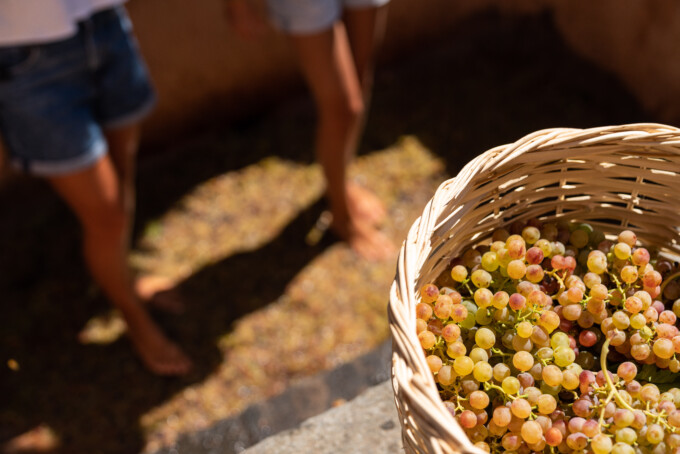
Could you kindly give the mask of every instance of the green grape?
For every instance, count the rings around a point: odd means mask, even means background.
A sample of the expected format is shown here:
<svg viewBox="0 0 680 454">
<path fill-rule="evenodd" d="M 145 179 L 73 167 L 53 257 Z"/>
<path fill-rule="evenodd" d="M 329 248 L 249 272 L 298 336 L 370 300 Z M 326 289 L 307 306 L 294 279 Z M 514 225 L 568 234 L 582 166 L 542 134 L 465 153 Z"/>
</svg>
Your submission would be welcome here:
<svg viewBox="0 0 680 454">
<path fill-rule="evenodd" d="M 454 281 L 459 282 L 463 282 L 467 277 L 468 272 L 466 267 L 462 265 L 455 265 L 451 270 L 451 276 Z"/>
<path fill-rule="evenodd" d="M 523 338 L 529 338 L 533 332 L 533 326 L 530 322 L 526 321 L 524 321 L 519 323 L 516 327 L 516 331 L 518 335 L 519 336 Z"/>
<path fill-rule="evenodd" d="M 475 334 L 475 341 L 478 346 L 484 349 L 488 349 L 494 346 L 496 341 L 496 337 L 493 331 L 487 328 L 479 328 Z"/>
<path fill-rule="evenodd" d="M 461 328 L 470 329 L 475 326 L 477 307 L 473 302 L 467 300 L 463 300 L 462 304 L 467 310 L 467 314 L 464 320 L 463 319 L 460 323 Z"/>
<path fill-rule="evenodd" d="M 579 381 L 578 374 L 568 370 L 565 370 L 562 374 L 562 386 L 566 389 L 570 390 L 578 388 L 580 383 Z"/>
<path fill-rule="evenodd" d="M 660 393 L 658 387 L 650 383 L 645 385 L 640 389 L 639 393 L 639 397 L 641 401 L 646 402 L 655 403 L 659 401 L 660 397 Z"/>
<path fill-rule="evenodd" d="M 456 341 L 447 345 L 447 355 L 451 358 L 455 359 L 465 355 L 468 351 L 462 341 Z"/>
<path fill-rule="evenodd" d="M 555 349 L 558 347 L 569 347 L 570 343 L 569 337 L 566 333 L 562 332 L 557 332 L 551 336 L 550 344 L 553 349 Z"/>
<path fill-rule="evenodd" d="M 630 319 L 628 315 L 623 311 L 616 311 L 612 316 L 612 321 L 614 326 L 618 329 L 623 330 L 627 329 L 630 325 Z"/>
<path fill-rule="evenodd" d="M 593 437 L 591 441 L 590 446 L 594 453 L 595 454 L 609 454 L 612 450 L 612 441 L 607 435 L 603 434 L 598 434 Z"/>
<path fill-rule="evenodd" d="M 460 356 L 455 359 L 453 364 L 454 370 L 457 374 L 461 376 L 465 376 L 471 373 L 474 367 L 474 363 L 472 359 L 466 356 Z"/>
<path fill-rule="evenodd" d="M 492 251 L 487 251 L 482 255 L 482 259 L 481 264 L 483 269 L 489 272 L 493 272 L 497 270 L 500 266 L 500 262 L 496 253 Z"/>
<path fill-rule="evenodd" d="M 493 370 L 492 366 L 488 363 L 484 362 L 477 362 L 474 366 L 473 371 L 473 375 L 475 379 L 481 383 L 489 381 L 493 376 Z"/>
<path fill-rule="evenodd" d="M 549 257 L 552 251 L 552 247 L 550 243 L 551 242 L 546 239 L 539 239 L 534 245 L 534 246 L 540 248 L 544 255 L 544 257 Z"/>
<path fill-rule="evenodd" d="M 648 442 L 655 445 L 663 441 L 665 434 L 664 429 L 658 424 L 652 424 L 647 427 L 646 437 L 645 437 Z"/>
<path fill-rule="evenodd" d="M 675 351 L 673 343 L 670 339 L 662 338 L 655 341 L 652 348 L 653 352 L 657 357 L 665 359 L 669 359 L 674 355 Z"/>
<path fill-rule="evenodd" d="M 531 245 L 535 243 L 540 239 L 541 233 L 539 229 L 535 227 L 531 226 L 526 226 L 522 231 L 521 235 L 527 244 Z"/>
<path fill-rule="evenodd" d="M 488 325 L 493 321 L 493 317 L 490 311 L 486 309 L 481 309 L 476 312 L 474 316 L 476 324 L 480 326 L 484 326 Z"/>
<path fill-rule="evenodd" d="M 502 389 L 504 390 L 506 394 L 515 394 L 519 391 L 520 387 L 520 383 L 518 379 L 512 376 L 507 376 L 509 377 L 504 378 L 501 384 Z"/>
<path fill-rule="evenodd" d="M 607 259 L 605 254 L 598 250 L 594 250 L 589 253 L 587 260 L 587 266 L 588 270 L 598 275 L 600 275 L 606 272 L 608 266 Z"/>
<path fill-rule="evenodd" d="M 601 277 L 597 274 L 592 272 L 589 272 L 584 275 L 583 280 L 584 283 L 588 289 L 592 289 L 593 286 L 602 283 L 602 281 Z"/>
<path fill-rule="evenodd" d="M 478 288 L 474 293 L 474 300 L 478 307 L 482 308 L 486 308 L 492 306 L 493 294 L 488 288 Z"/>
<path fill-rule="evenodd" d="M 640 329 L 646 325 L 647 321 L 643 314 L 638 313 L 630 317 L 630 324 L 631 328 L 636 329 Z"/>
<path fill-rule="evenodd" d="M 473 271 L 471 275 L 471 280 L 474 285 L 478 288 L 487 287 L 491 284 L 492 280 L 491 274 L 483 269 L 478 269 Z"/>
<path fill-rule="evenodd" d="M 575 353 L 571 348 L 567 347 L 559 346 L 554 351 L 554 356 L 555 364 L 561 367 L 565 367 L 574 362 L 575 358 Z"/>
<path fill-rule="evenodd" d="M 493 376 L 496 381 L 500 383 L 506 378 L 510 376 L 511 370 L 505 363 L 499 363 L 493 366 Z"/>
<path fill-rule="evenodd" d="M 631 445 L 637 440 L 637 436 L 635 431 L 631 427 L 628 427 L 617 430 L 615 434 L 615 441 L 625 443 Z"/>
<path fill-rule="evenodd" d="M 627 260 L 631 255 L 631 247 L 627 244 L 622 242 L 618 242 L 614 247 L 614 255 L 620 260 Z"/>
<path fill-rule="evenodd" d="M 488 353 L 483 349 L 479 347 L 476 347 L 471 350 L 469 355 L 468 356 L 473 360 L 475 364 L 481 361 L 482 362 L 488 362 L 489 358 Z"/>
<path fill-rule="evenodd" d="M 612 454 L 635 454 L 635 450 L 629 445 L 621 442 L 617 442 L 617 444 L 616 442 L 612 448 L 611 453 Z"/>
<path fill-rule="evenodd" d="M 572 245 L 579 249 L 584 247 L 588 244 L 589 240 L 589 234 L 587 230 L 578 228 L 572 232 L 570 236 L 569 241 Z"/>
</svg>

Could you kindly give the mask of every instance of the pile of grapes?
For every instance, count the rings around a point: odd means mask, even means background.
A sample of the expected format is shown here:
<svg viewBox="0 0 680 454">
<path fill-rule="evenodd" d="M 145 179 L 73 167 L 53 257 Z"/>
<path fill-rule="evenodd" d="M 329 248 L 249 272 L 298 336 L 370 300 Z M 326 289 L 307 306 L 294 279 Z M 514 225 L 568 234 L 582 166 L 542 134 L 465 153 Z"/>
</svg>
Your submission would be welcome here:
<svg viewBox="0 0 680 454">
<path fill-rule="evenodd" d="M 680 453 L 680 390 L 672 385 L 680 370 L 680 333 L 677 320 L 680 315 L 680 291 L 678 263 L 642 246 L 633 232 L 627 229 L 614 238 L 584 223 L 545 223 L 532 220 L 495 230 L 490 243 L 465 250 L 437 280 L 420 288 L 420 301 L 416 307 L 417 334 L 442 399 L 472 442 L 487 452 L 628 454 L 639 453 Z"/>
</svg>

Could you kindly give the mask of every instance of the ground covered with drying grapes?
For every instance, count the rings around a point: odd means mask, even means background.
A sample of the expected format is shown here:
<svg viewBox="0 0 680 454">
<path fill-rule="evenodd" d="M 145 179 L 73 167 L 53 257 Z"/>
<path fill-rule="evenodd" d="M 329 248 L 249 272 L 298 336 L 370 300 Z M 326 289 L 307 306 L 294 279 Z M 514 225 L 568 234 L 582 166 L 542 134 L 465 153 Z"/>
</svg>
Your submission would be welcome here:
<svg viewBox="0 0 680 454">
<path fill-rule="evenodd" d="M 185 379 L 162 379 L 149 375 L 136 360 L 102 296 L 92 287 L 79 257 L 77 223 L 43 184 L 20 180 L 0 192 L 0 295 L 2 307 L 0 338 L 0 445 L 8 452 L 101 453 L 153 452 L 181 435 L 203 429 L 285 389 L 296 380 L 352 360 L 388 338 L 386 307 L 395 262 L 365 263 L 328 235 L 314 246 L 304 240 L 323 209 L 321 174 L 311 154 L 314 112 L 304 91 L 285 103 L 259 115 L 149 154 L 140 161 L 138 219 L 131 262 L 142 274 L 159 277 L 187 302 L 183 315 L 155 313 L 160 322 L 193 356 L 197 369 Z M 654 120 L 644 113 L 616 79 L 570 53 L 553 30 L 549 16 L 511 20 L 490 15 L 476 18 L 445 36 L 404 53 L 399 60 L 385 61 L 378 70 L 371 115 L 354 176 L 384 199 L 390 216 L 383 228 L 398 244 L 440 182 L 453 175 L 476 154 L 539 129 L 550 127 L 586 127 Z"/>
</svg>

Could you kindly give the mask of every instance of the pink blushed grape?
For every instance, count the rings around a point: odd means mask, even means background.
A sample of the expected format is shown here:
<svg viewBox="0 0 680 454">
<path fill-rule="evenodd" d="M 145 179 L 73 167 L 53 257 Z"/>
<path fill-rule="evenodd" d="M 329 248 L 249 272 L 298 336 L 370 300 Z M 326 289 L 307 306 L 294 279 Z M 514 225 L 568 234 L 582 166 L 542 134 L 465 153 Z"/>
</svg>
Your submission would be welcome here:
<svg viewBox="0 0 680 454">
<path fill-rule="evenodd" d="M 510 295 L 508 304 L 510 308 L 516 311 L 523 309 L 526 305 L 526 298 L 520 294 L 518 293 L 512 293 L 514 294 Z"/>
<path fill-rule="evenodd" d="M 618 241 L 626 244 L 631 248 L 635 246 L 637 239 L 637 237 L 635 233 L 630 230 L 625 230 L 621 232 L 620 232 L 618 236 Z"/>
<path fill-rule="evenodd" d="M 437 300 L 439 294 L 439 290 L 437 286 L 433 284 L 429 283 L 422 286 L 420 290 L 421 297 L 423 302 L 428 303 L 432 303 Z"/>
<path fill-rule="evenodd" d="M 634 363 L 627 361 L 629 362 L 624 362 L 619 365 L 617 371 L 617 375 L 627 383 L 633 380 L 637 374 L 637 368 Z"/>
</svg>

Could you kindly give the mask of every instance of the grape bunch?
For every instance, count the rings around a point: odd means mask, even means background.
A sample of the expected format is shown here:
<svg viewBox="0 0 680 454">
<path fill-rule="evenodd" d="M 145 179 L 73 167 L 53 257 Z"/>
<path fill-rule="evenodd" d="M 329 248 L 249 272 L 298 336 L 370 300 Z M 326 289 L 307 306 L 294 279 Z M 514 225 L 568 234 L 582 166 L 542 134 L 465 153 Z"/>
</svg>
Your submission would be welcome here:
<svg viewBox="0 0 680 454">
<path fill-rule="evenodd" d="M 680 453 L 680 389 L 655 383 L 658 376 L 669 382 L 680 369 L 680 292 L 678 263 L 642 246 L 634 232 L 627 230 L 610 237 L 586 223 L 543 223 L 534 219 L 525 223 L 515 222 L 508 228 L 496 229 L 487 243 L 465 250 L 436 281 L 421 286 L 416 312 L 416 332 L 443 401 L 473 443 L 488 452 L 535 453 L 632 453 Z"/>
</svg>

